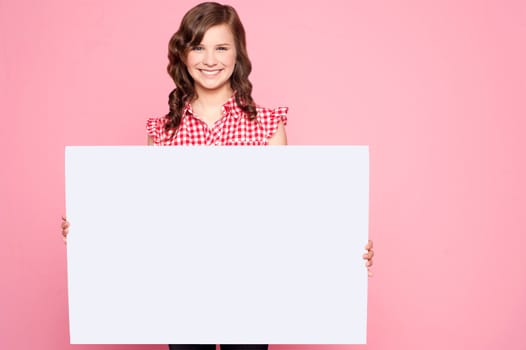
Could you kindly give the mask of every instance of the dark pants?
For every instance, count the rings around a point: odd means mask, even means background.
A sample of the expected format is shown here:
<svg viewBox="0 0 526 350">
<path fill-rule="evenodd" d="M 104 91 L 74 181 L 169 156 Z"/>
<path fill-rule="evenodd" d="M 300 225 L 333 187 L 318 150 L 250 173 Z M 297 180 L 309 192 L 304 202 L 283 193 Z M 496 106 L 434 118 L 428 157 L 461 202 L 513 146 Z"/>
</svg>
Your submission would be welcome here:
<svg viewBox="0 0 526 350">
<path fill-rule="evenodd" d="M 217 345 L 211 344 L 171 344 L 169 346 L 169 350 L 215 350 L 216 346 Z M 230 344 L 224 344 L 220 345 L 220 350 L 268 350 L 268 344 L 250 344 L 246 345 Z"/>
</svg>

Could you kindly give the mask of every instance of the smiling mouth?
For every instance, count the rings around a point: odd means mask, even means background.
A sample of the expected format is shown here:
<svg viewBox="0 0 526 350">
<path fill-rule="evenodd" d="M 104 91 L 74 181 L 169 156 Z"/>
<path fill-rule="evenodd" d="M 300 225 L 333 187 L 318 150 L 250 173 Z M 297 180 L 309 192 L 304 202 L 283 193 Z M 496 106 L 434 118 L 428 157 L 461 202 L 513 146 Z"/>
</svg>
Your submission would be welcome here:
<svg viewBox="0 0 526 350">
<path fill-rule="evenodd" d="M 208 70 L 200 69 L 200 72 L 204 74 L 206 76 L 214 76 L 221 72 L 222 70 L 223 69 Z"/>
</svg>

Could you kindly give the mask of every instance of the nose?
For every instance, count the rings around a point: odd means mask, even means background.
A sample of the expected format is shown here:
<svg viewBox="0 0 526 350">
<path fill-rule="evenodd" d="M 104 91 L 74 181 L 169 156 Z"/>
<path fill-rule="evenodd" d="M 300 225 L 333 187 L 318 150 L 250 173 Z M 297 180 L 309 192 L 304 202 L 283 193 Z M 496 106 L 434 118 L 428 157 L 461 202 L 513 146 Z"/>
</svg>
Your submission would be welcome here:
<svg viewBox="0 0 526 350">
<path fill-rule="evenodd" d="M 217 64 L 217 60 L 215 54 L 215 50 L 206 50 L 206 51 L 203 58 L 203 64 L 207 66 L 213 66 Z"/>
</svg>

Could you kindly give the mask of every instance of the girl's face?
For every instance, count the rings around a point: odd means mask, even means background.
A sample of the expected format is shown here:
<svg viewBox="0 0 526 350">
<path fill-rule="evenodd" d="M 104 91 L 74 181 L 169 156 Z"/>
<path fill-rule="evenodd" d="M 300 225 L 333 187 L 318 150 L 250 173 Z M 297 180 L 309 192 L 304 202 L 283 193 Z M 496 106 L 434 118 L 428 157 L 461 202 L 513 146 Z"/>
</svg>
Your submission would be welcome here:
<svg viewBox="0 0 526 350">
<path fill-rule="evenodd" d="M 236 49 L 233 35 L 228 25 L 224 24 L 210 27 L 206 32 L 201 43 L 197 46 L 191 48 L 187 55 L 186 64 L 189 73 L 194 80 L 196 90 L 206 90 L 209 92 L 220 92 L 231 93 L 230 78 L 233 72 L 236 61 Z"/>
</svg>

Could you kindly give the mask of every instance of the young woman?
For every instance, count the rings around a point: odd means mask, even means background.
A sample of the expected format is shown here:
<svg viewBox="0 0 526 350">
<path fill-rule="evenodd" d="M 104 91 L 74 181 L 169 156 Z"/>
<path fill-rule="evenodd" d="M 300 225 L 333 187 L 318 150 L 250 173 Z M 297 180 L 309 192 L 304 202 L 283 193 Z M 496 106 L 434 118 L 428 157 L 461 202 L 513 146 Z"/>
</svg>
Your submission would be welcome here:
<svg viewBox="0 0 526 350">
<path fill-rule="evenodd" d="M 170 111 L 166 117 L 148 119 L 147 126 L 149 144 L 158 145 L 286 145 L 285 126 L 286 122 L 287 108 L 268 109 L 256 106 L 251 95 L 252 85 L 248 78 L 251 71 L 251 64 L 247 54 L 244 29 L 236 12 L 232 7 L 215 3 L 203 3 L 190 10 L 183 18 L 180 28 L 172 37 L 169 43 L 169 59 L 168 72 L 174 81 L 176 86 L 169 99 Z"/>
<path fill-rule="evenodd" d="M 167 69 L 176 86 L 169 96 L 169 112 L 165 117 L 148 119 L 146 127 L 149 145 L 164 146 L 187 145 L 287 145 L 285 127 L 287 120 L 287 107 L 265 108 L 256 105 L 251 95 L 252 85 L 248 78 L 251 71 L 251 64 L 247 54 L 244 28 L 234 8 L 230 6 L 211 2 L 197 5 L 187 12 L 183 18 L 178 31 L 173 35 L 169 43 L 169 63 Z M 222 350 L 266 350 L 268 345 L 221 345 Z M 214 350 L 216 345 L 169 345 L 170 350 Z M 373 249 L 371 240 L 365 247 L 367 253 L 363 255 L 368 269 L 372 266 Z M 69 223 L 63 217 L 62 232 L 65 241 L 69 230 Z"/>
</svg>

